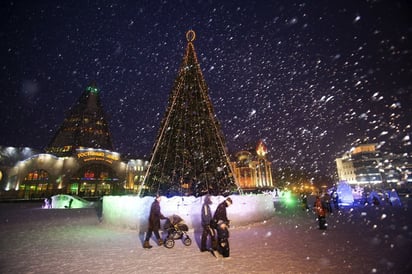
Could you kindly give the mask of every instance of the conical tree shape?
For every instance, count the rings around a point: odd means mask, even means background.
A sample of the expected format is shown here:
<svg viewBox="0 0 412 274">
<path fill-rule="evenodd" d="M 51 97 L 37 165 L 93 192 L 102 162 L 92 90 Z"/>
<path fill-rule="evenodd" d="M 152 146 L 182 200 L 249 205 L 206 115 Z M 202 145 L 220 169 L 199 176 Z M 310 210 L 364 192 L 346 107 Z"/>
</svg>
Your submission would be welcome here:
<svg viewBox="0 0 412 274">
<path fill-rule="evenodd" d="M 218 122 L 215 116 L 212 104 L 208 94 L 208 89 L 202 74 L 197 58 L 193 43 L 195 36 L 194 31 L 188 31 L 187 36 L 188 43 L 185 54 L 172 90 L 170 96 L 167 109 L 153 150 L 152 156 L 142 189 L 144 194 L 151 194 L 160 193 L 164 195 L 191 195 L 200 196 L 204 194 L 223 195 L 229 194 L 238 188 L 232 173 L 228 156 L 227 157 L 225 142 Z"/>
<path fill-rule="evenodd" d="M 112 142 L 108 124 L 100 101 L 99 91 L 95 84 L 90 84 L 82 94 L 77 103 L 70 109 L 69 113 L 64 120 L 62 125 L 59 129 L 49 145 L 46 149 L 46 152 L 59 156 L 71 156 L 77 148 L 91 148 L 113 150 Z"/>
</svg>

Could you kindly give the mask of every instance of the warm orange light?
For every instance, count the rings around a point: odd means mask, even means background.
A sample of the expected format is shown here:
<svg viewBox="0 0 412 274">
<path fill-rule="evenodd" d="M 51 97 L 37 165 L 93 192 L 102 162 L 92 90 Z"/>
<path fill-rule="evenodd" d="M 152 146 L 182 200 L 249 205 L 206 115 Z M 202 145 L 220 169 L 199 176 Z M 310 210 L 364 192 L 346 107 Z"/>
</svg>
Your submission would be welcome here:
<svg viewBox="0 0 412 274">
<path fill-rule="evenodd" d="M 263 142 L 264 141 L 260 140 L 257 146 L 256 151 L 257 155 L 262 157 L 266 155 L 267 153 L 267 148 Z"/>
<path fill-rule="evenodd" d="M 196 36 L 195 32 L 193 30 L 189 30 L 188 32 L 187 30 L 186 37 L 186 38 L 188 42 L 193 42 L 195 40 Z"/>
<path fill-rule="evenodd" d="M 375 144 L 363 144 L 358 146 L 353 149 L 352 154 L 355 154 L 363 152 L 372 152 L 376 151 L 376 147 Z"/>
</svg>

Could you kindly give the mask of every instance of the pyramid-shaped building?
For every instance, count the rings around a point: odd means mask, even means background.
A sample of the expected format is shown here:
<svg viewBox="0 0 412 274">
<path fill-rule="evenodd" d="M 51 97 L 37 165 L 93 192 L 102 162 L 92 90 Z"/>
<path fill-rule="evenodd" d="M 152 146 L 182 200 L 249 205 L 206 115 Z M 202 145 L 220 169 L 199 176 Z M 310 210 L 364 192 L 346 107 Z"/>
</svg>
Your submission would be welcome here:
<svg viewBox="0 0 412 274">
<path fill-rule="evenodd" d="M 224 138 L 218 121 L 215 115 L 211 101 L 208 94 L 208 89 L 201 70 L 193 44 L 196 34 L 192 30 L 187 32 L 186 36 L 188 43 L 179 71 L 169 98 L 167 109 L 160 128 L 156 142 L 153 148 L 151 159 L 142 188 L 143 195 L 154 194 L 158 193 L 169 196 L 180 195 L 191 195 L 200 196 L 205 194 L 220 195 L 227 195 L 239 190 L 232 172 Z"/>
<path fill-rule="evenodd" d="M 84 148 L 103 149 L 113 151 L 113 146 L 111 136 L 107 120 L 100 101 L 99 91 L 95 84 L 91 84 L 84 91 L 75 105 L 70 109 L 61 126 L 52 140 L 46 149 L 46 152 L 53 154 L 59 157 L 71 156 L 78 148 Z"/>
</svg>

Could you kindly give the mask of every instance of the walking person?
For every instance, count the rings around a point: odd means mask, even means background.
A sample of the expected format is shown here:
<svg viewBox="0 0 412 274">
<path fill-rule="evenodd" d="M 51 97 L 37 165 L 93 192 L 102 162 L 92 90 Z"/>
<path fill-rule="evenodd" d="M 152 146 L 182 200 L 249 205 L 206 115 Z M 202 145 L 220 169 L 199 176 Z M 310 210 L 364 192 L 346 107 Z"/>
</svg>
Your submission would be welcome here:
<svg viewBox="0 0 412 274">
<path fill-rule="evenodd" d="M 317 196 L 314 204 L 314 208 L 316 213 L 318 217 L 319 229 L 324 230 L 326 230 L 327 226 L 326 221 L 326 211 L 321 200 L 319 196 Z"/>
<path fill-rule="evenodd" d="M 200 249 L 202 253 L 203 252 L 217 249 L 216 237 L 215 232 L 213 228 L 211 228 L 210 224 L 213 216 L 211 212 L 210 205 L 212 202 L 210 198 L 210 195 L 205 195 L 204 200 L 202 207 L 201 214 L 201 222 L 203 230 L 201 238 L 201 245 Z M 207 238 L 210 237 L 211 245 L 211 249 L 207 249 Z"/>
<path fill-rule="evenodd" d="M 152 233 L 154 233 L 157 240 L 159 246 L 163 245 L 163 241 L 160 237 L 159 233 L 160 225 L 160 220 L 163 219 L 168 219 L 162 215 L 160 207 L 161 196 L 157 195 L 151 206 L 149 217 L 148 231 L 147 232 L 143 247 L 146 248 L 152 248 L 152 247 L 149 242 L 152 235 Z"/>
<path fill-rule="evenodd" d="M 332 209 L 331 202 L 331 198 L 330 194 L 326 192 L 323 197 L 323 206 L 326 211 L 326 213 L 331 214 L 333 212 Z"/>
<path fill-rule="evenodd" d="M 229 257 L 230 255 L 230 250 L 228 238 L 229 238 L 229 230 L 228 230 L 230 223 L 229 219 L 227 218 L 227 214 L 226 209 L 232 204 L 232 200 L 229 196 L 226 200 L 219 204 L 215 212 L 213 219 L 216 220 L 217 224 L 218 249 L 219 253 L 221 253 L 223 257 Z"/>
<path fill-rule="evenodd" d="M 335 210 L 339 210 L 339 197 L 337 192 L 335 190 L 332 195 L 332 198 Z"/>
<path fill-rule="evenodd" d="M 97 202 L 96 206 L 95 207 L 96 212 L 99 222 L 101 223 L 103 219 L 103 197 L 100 197 Z"/>
</svg>

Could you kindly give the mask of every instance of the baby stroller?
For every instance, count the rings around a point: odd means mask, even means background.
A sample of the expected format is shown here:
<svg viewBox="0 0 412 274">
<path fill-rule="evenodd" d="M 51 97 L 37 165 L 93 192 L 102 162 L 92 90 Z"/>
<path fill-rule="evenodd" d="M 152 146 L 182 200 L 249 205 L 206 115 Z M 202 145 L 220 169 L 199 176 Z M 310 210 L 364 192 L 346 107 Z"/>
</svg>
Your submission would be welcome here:
<svg viewBox="0 0 412 274">
<path fill-rule="evenodd" d="M 164 243 L 165 247 L 169 248 L 173 248 L 175 243 L 175 240 L 182 239 L 185 246 L 190 246 L 192 241 L 191 240 L 189 236 L 187 235 L 188 227 L 184 222 L 182 218 L 177 215 L 173 215 L 167 219 L 164 225 L 164 229 L 168 232 L 168 235 Z"/>
</svg>

